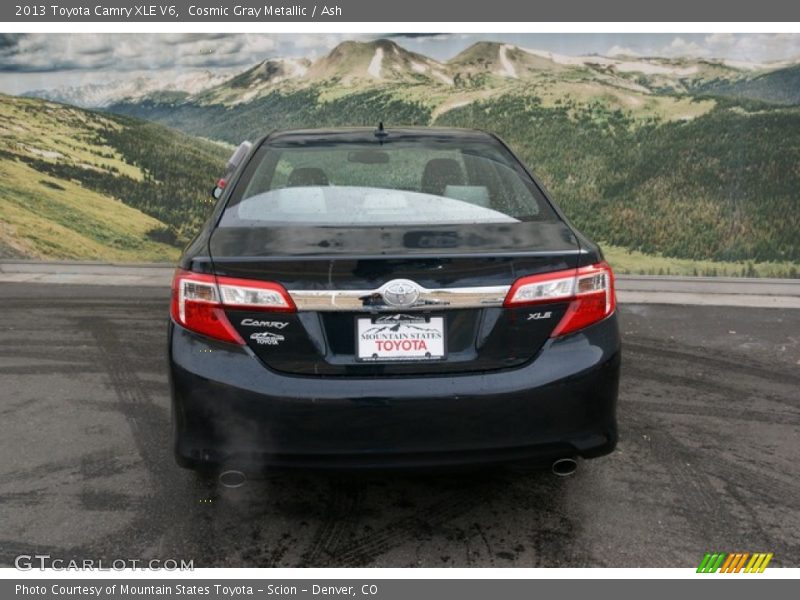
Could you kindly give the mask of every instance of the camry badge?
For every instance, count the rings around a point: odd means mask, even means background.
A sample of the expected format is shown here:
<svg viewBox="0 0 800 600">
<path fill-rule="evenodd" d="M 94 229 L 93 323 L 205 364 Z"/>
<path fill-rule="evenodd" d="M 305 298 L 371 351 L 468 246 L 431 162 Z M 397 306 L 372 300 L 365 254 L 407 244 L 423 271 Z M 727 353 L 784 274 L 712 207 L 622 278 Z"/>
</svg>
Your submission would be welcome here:
<svg viewBox="0 0 800 600">
<path fill-rule="evenodd" d="M 419 297 L 421 288 L 411 280 L 399 279 L 388 282 L 381 288 L 380 293 L 386 304 L 395 307 L 409 307 L 414 305 L 417 301 Z"/>
</svg>

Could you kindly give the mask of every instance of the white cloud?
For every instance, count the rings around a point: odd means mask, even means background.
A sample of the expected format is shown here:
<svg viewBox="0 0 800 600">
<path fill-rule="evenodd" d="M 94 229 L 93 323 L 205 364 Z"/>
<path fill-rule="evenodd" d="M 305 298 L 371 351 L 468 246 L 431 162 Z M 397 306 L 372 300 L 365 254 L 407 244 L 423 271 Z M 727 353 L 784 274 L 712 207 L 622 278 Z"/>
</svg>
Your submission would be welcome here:
<svg viewBox="0 0 800 600">
<path fill-rule="evenodd" d="M 733 61 L 742 61 L 754 63 L 766 63 L 780 61 L 796 60 L 800 55 L 800 35 L 788 33 L 767 34 L 751 33 L 745 34 L 713 33 L 696 40 L 688 41 L 679 35 L 666 45 L 649 49 L 646 53 L 653 56 L 710 58 Z"/>
<path fill-rule="evenodd" d="M 16 44 L 0 48 L 0 62 L 6 71 L 47 71 L 105 69 L 112 69 L 116 71 L 131 71 L 143 69 L 214 67 L 252 64 L 273 54 L 280 47 L 274 36 L 257 34 L 216 35 L 208 36 L 193 34 L 146 35 L 132 34 L 61 34 L 53 35 L 32 34 L 19 37 Z"/>
<path fill-rule="evenodd" d="M 609 57 L 622 56 L 639 56 L 639 52 L 636 51 L 629 47 L 617 45 L 613 45 L 606 53 Z"/>
<path fill-rule="evenodd" d="M 706 36 L 704 42 L 712 55 L 733 60 L 756 61 L 770 61 L 792 59 L 800 55 L 800 49 L 799 36 L 792 34 L 757 34 L 737 35 L 716 33 Z"/>
<path fill-rule="evenodd" d="M 343 41 L 352 40 L 360 41 L 373 39 L 377 36 L 373 34 L 353 34 L 324 33 L 320 34 L 299 34 L 288 36 L 288 44 L 297 49 L 312 49 L 318 52 L 321 50 L 330 50 Z"/>
<path fill-rule="evenodd" d="M 665 56 L 681 56 L 704 57 L 708 56 L 708 49 L 694 41 L 688 41 L 680 37 L 675 37 L 671 43 L 662 49 L 661 53 Z"/>
</svg>

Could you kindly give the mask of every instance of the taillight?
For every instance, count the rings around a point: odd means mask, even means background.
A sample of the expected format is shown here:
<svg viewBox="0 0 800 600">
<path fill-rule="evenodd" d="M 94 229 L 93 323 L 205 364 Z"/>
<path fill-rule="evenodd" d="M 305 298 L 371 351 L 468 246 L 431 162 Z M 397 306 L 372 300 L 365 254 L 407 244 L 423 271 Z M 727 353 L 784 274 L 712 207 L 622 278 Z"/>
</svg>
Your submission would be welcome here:
<svg viewBox="0 0 800 600">
<path fill-rule="evenodd" d="M 295 305 L 284 288 L 277 283 L 253 280 L 214 276 L 178 269 L 175 273 L 172 290 L 171 314 L 176 323 L 188 329 L 219 340 L 243 345 L 244 341 L 231 324 L 224 312 L 225 308 L 248 310 L 290 312 L 295 311 Z"/>
<path fill-rule="evenodd" d="M 570 302 L 567 310 L 559 323 L 551 333 L 551 338 L 573 332 L 605 318 L 613 312 L 616 304 L 613 273 L 611 267 L 604 262 L 590 266 L 520 278 L 512 285 L 503 305 L 508 308 L 545 303 L 562 302 Z"/>
</svg>

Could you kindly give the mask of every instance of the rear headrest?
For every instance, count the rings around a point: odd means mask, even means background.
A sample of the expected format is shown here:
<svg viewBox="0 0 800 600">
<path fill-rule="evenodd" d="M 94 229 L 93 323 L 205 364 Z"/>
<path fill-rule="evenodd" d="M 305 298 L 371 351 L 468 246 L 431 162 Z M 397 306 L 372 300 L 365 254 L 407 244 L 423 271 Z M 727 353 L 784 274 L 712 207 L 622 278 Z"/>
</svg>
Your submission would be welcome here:
<svg viewBox="0 0 800 600">
<path fill-rule="evenodd" d="M 288 179 L 287 186 L 292 187 L 323 186 L 329 185 L 329 181 L 327 175 L 322 169 L 313 167 L 300 167 L 294 169 L 290 174 Z"/>
<path fill-rule="evenodd" d="M 456 160 L 448 158 L 436 158 L 428 161 L 424 170 L 421 181 L 421 193 L 443 196 L 447 185 L 463 185 L 463 175 L 460 164 Z"/>
</svg>

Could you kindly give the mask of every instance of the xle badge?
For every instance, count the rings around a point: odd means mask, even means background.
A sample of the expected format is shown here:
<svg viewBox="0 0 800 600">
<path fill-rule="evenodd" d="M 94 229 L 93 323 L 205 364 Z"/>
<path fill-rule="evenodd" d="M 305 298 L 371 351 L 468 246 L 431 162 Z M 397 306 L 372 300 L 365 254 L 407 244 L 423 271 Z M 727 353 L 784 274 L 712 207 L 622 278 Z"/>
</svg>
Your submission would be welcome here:
<svg viewBox="0 0 800 600">
<path fill-rule="evenodd" d="M 532 320 L 549 319 L 552 315 L 551 310 L 546 312 L 542 312 L 530 313 L 528 315 L 527 320 Z"/>
</svg>

